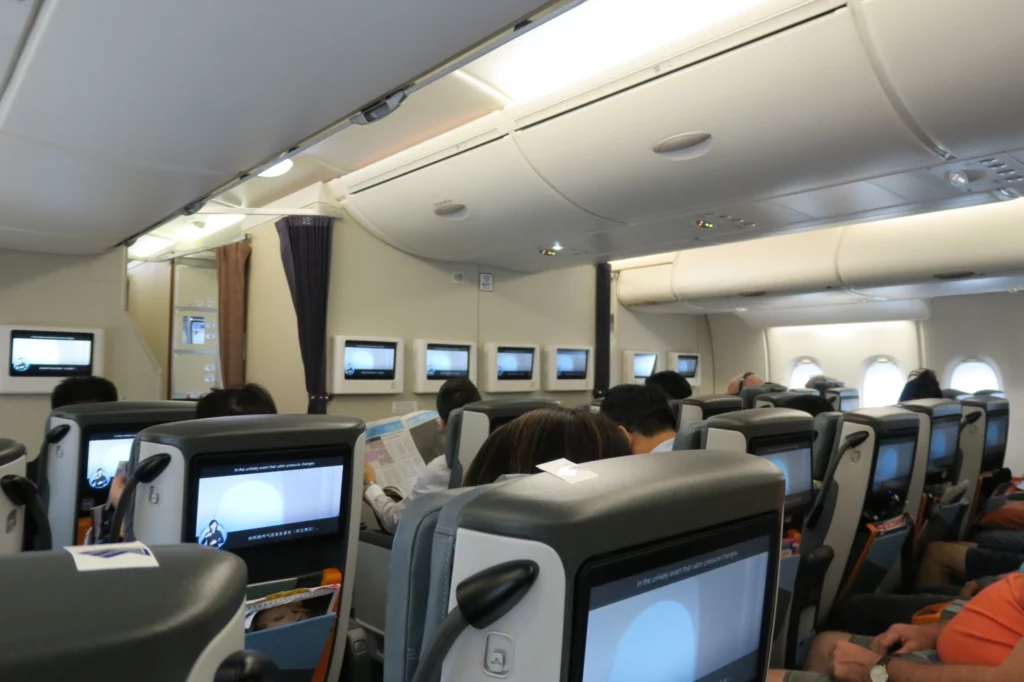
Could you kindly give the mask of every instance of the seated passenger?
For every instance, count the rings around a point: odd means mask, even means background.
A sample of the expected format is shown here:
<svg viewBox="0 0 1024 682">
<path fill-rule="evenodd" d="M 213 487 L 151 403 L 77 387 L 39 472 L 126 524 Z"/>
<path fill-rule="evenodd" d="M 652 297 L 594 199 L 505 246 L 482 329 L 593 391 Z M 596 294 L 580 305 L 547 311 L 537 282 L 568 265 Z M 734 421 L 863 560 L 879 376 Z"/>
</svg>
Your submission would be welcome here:
<svg viewBox="0 0 1024 682">
<path fill-rule="evenodd" d="M 978 547 L 977 543 L 961 542 L 932 542 L 926 546 L 915 584 L 919 589 L 930 586 L 961 584 L 990 576 L 1000 575 L 1017 570 L 1024 561 L 1024 554 L 1016 552 Z"/>
<path fill-rule="evenodd" d="M 693 391 L 688 381 L 683 375 L 678 372 L 672 371 L 662 371 L 653 374 L 645 380 L 645 385 L 658 388 L 664 392 L 670 400 L 682 400 L 692 396 Z"/>
<path fill-rule="evenodd" d="M 51 394 L 51 409 L 55 410 L 64 407 L 78 404 L 116 402 L 119 398 L 116 386 L 110 381 L 102 377 L 94 376 L 86 377 L 71 377 L 60 382 Z"/>
<path fill-rule="evenodd" d="M 408 502 L 417 496 L 448 489 L 451 476 L 451 470 L 447 463 L 446 458 L 442 455 L 432 459 L 412 484 L 409 494 L 404 499 L 396 501 L 390 498 L 376 482 L 376 471 L 369 462 L 364 463 L 364 499 L 373 509 L 383 529 L 390 533 L 394 533 Z M 480 392 L 472 381 L 467 378 L 452 378 L 444 382 L 436 396 L 436 406 L 442 431 L 446 430 L 449 417 L 454 410 L 481 400 Z"/>
<path fill-rule="evenodd" d="M 561 407 L 551 407 L 531 411 L 497 429 L 487 438 L 464 476 L 463 486 L 474 486 L 496 482 L 501 476 L 537 473 L 536 466 L 563 458 L 578 464 L 590 461 L 631 455 L 631 451 L 627 440 L 617 426 L 604 416 L 586 410 Z"/>
<path fill-rule="evenodd" d="M 616 424 L 627 439 L 634 454 L 644 454 L 652 452 L 672 451 L 677 430 L 676 419 L 666 396 L 662 391 L 651 386 L 625 384 L 611 388 L 600 405 L 600 413 Z"/>
<path fill-rule="evenodd" d="M 196 407 L 196 419 L 236 416 L 271 414 L 277 414 L 276 404 L 268 391 L 259 384 L 251 383 L 242 387 L 226 389 L 216 389 L 199 400 Z"/>
<path fill-rule="evenodd" d="M 933 371 L 929 369 L 919 369 L 911 373 L 907 382 L 899 398 L 899 402 L 904 402 L 914 400 L 933 398 L 943 399 L 942 390 L 939 385 L 937 377 Z"/>
<path fill-rule="evenodd" d="M 1024 574 L 1017 572 L 981 591 L 950 620 L 930 625 L 896 625 L 874 639 L 852 637 L 846 633 L 826 632 L 815 638 L 806 662 L 806 672 L 769 671 L 768 682 L 949 682 L 1009 682 L 1021 679 L 1021 671 L 1024 667 Z M 896 656 L 887 658 L 891 650 Z M 884 664 L 885 671 L 877 669 Z"/>
<path fill-rule="evenodd" d="M 748 387 L 755 387 L 764 385 L 766 382 L 753 372 L 747 372 L 743 374 L 735 377 L 728 384 L 727 392 L 732 395 L 739 395 L 741 390 Z"/>
</svg>

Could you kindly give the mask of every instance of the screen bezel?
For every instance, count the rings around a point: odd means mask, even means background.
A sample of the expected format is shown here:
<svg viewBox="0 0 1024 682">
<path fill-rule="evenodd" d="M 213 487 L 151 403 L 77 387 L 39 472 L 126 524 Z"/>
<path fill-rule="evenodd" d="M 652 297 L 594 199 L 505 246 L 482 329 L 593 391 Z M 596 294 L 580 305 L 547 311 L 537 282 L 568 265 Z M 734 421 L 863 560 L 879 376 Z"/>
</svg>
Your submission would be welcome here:
<svg viewBox="0 0 1024 682">
<path fill-rule="evenodd" d="M 387 382 L 396 380 L 399 362 L 399 344 L 394 341 L 379 341 L 368 339 L 354 339 L 348 338 L 344 340 L 342 360 L 342 375 L 345 381 L 366 382 L 378 381 Z M 386 348 L 392 350 L 393 354 L 392 368 L 388 374 L 369 377 L 364 377 L 346 374 L 343 369 L 346 363 L 347 352 L 350 347 L 355 348 Z"/>
<path fill-rule="evenodd" d="M 7 362 L 8 377 L 13 378 L 46 379 L 62 379 L 72 377 L 87 377 L 93 375 L 96 356 L 96 334 L 92 332 L 70 331 L 52 331 L 37 329 L 10 329 L 8 340 L 9 344 Z M 89 344 L 89 363 L 80 370 L 69 372 L 55 372 L 42 374 L 17 372 L 14 369 L 14 342 L 17 335 L 39 335 L 81 337 L 73 339 L 79 341 L 87 340 Z"/>
<path fill-rule="evenodd" d="M 632 373 L 634 381 L 641 380 L 645 380 L 659 371 L 658 364 L 659 358 L 659 354 L 655 352 L 637 352 L 633 354 L 632 361 L 632 365 L 633 369 Z M 643 356 L 654 356 L 654 362 L 650 374 L 642 376 L 636 374 L 635 367 L 636 369 L 636 359 Z"/>
<path fill-rule="evenodd" d="M 193 534 L 196 522 L 200 470 L 204 467 L 240 464 L 250 465 L 316 456 L 341 456 L 343 460 L 342 492 L 339 507 L 339 526 L 337 532 L 246 547 L 228 551 L 243 559 L 247 565 L 250 583 L 280 579 L 290 576 L 322 571 L 327 568 L 346 569 L 342 564 L 350 541 L 348 534 L 350 524 L 353 450 L 348 443 L 308 448 L 198 454 L 190 459 L 181 533 L 182 544 L 197 544 Z"/>
<path fill-rule="evenodd" d="M 904 430 L 876 437 L 875 450 L 868 482 L 868 497 L 873 502 L 884 501 L 888 499 L 890 490 L 905 500 L 913 478 L 915 469 L 919 434 L 914 430 Z M 905 487 L 880 490 L 875 491 L 875 478 L 878 461 L 878 455 L 881 447 L 895 443 L 902 443 L 911 441 L 912 445 L 911 451 L 912 455 L 909 473 Z"/>
<path fill-rule="evenodd" d="M 581 566 L 575 577 L 573 606 L 571 612 L 568 682 L 582 682 L 585 658 L 586 640 L 591 590 L 612 582 L 765 536 L 769 539 L 765 600 L 762 610 L 761 643 L 758 659 L 759 679 L 763 678 L 768 668 L 778 571 L 781 525 L 779 516 L 773 512 L 740 521 L 681 535 L 650 545 L 635 547 L 592 559 Z"/>
<path fill-rule="evenodd" d="M 678 354 L 676 357 L 676 371 L 687 379 L 693 379 L 698 375 L 700 358 L 698 354 Z M 693 360 L 693 370 L 690 372 L 684 372 L 679 369 L 679 361 L 684 360 Z"/>
<path fill-rule="evenodd" d="M 101 440 L 95 436 L 111 434 L 134 432 L 136 439 L 139 432 L 149 427 L 158 425 L 160 423 L 145 423 L 143 424 L 122 424 L 87 426 L 82 428 L 79 445 L 78 467 L 75 505 L 76 519 L 89 517 L 89 510 L 82 511 L 82 501 L 88 493 L 93 495 L 95 500 L 99 500 L 101 496 L 96 494 L 97 490 L 88 485 L 86 478 L 88 459 L 88 449 L 90 440 Z M 98 501 L 93 506 L 106 503 L 109 497 L 109 487 L 102 492 L 102 501 Z M 132 451 L 133 460 L 136 444 L 133 438 Z"/>
<path fill-rule="evenodd" d="M 1009 410 L 1001 410 L 994 412 L 987 412 L 986 415 L 985 431 L 983 443 L 982 472 L 993 471 L 1002 468 L 1004 464 L 1009 435 Z M 988 429 L 989 425 L 993 419 L 1000 419 L 1005 420 L 1005 432 L 1002 445 L 989 446 L 987 441 Z"/>
<path fill-rule="evenodd" d="M 951 479 L 958 467 L 960 458 L 960 448 L 961 422 L 959 414 L 950 417 L 934 418 L 932 422 L 929 434 L 928 463 L 926 469 L 926 475 L 929 483 L 935 483 L 944 482 Z M 932 451 L 936 427 L 955 425 L 957 439 L 951 463 L 947 466 L 937 467 L 933 466 Z"/>
<path fill-rule="evenodd" d="M 430 342 L 425 343 L 423 362 L 424 362 L 423 371 L 424 376 L 427 381 L 434 381 L 443 382 L 453 378 L 469 378 L 472 367 L 472 360 L 471 347 L 465 344 Z M 428 373 L 429 357 L 429 353 L 433 350 L 440 350 L 464 352 L 466 356 L 466 370 L 460 374 L 442 377 L 432 376 Z"/>
<path fill-rule="evenodd" d="M 590 369 L 590 349 L 586 348 L 567 348 L 557 348 L 555 351 L 555 377 L 557 381 L 585 381 L 589 375 Z M 561 375 L 557 363 L 558 357 L 562 352 L 571 353 L 583 353 L 585 360 L 583 374 L 582 376 L 565 377 Z"/>
<path fill-rule="evenodd" d="M 494 356 L 494 367 L 496 380 L 500 382 L 509 382 L 520 381 L 527 382 L 532 381 L 536 370 L 537 360 L 537 355 L 536 348 L 532 347 L 510 346 L 497 346 Z M 501 375 L 498 371 L 500 367 L 499 357 L 504 353 L 513 353 L 517 354 L 528 353 L 531 357 L 531 362 L 529 376 L 525 377 L 519 376 L 510 377 Z"/>
<path fill-rule="evenodd" d="M 808 470 L 811 474 L 810 488 L 805 492 L 788 495 L 785 500 L 785 510 L 789 512 L 811 505 L 814 500 L 814 479 L 813 475 L 814 439 L 812 435 L 808 435 L 795 438 L 788 435 L 756 438 L 752 440 L 748 448 L 752 455 L 760 457 L 806 448 L 809 452 Z"/>
</svg>

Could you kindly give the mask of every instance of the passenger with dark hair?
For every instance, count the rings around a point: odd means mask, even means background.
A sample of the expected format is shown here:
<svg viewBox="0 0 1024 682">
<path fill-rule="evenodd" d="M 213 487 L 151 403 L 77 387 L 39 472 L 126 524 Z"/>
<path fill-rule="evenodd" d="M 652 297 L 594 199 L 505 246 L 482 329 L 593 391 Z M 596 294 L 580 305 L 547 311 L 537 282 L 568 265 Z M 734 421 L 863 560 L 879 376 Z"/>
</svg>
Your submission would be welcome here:
<svg viewBox="0 0 1024 682">
<path fill-rule="evenodd" d="M 242 387 L 226 389 L 216 389 L 202 398 L 196 405 L 196 419 L 236 416 L 277 414 L 276 404 L 268 391 L 258 384 L 251 383 Z"/>
<path fill-rule="evenodd" d="M 451 470 L 444 456 L 439 456 L 428 462 L 426 467 L 412 483 L 409 493 L 403 500 L 392 499 L 376 481 L 376 472 L 372 464 L 364 462 L 364 499 L 373 509 L 376 517 L 382 528 L 388 532 L 394 533 L 408 502 L 418 496 L 448 489 L 451 478 Z M 473 382 L 466 377 L 448 379 L 440 388 L 436 398 L 436 407 L 439 417 L 439 426 L 441 431 L 446 431 L 448 422 L 453 411 L 464 406 L 481 400 L 481 394 Z"/>
<path fill-rule="evenodd" d="M 72 405 L 91 403 L 117 402 L 119 398 L 116 386 L 110 381 L 102 377 L 94 376 L 87 377 L 69 377 L 58 384 L 51 394 L 51 409 L 53 410 Z"/>
<path fill-rule="evenodd" d="M 919 369 L 911 373 L 907 382 L 899 398 L 900 403 L 912 400 L 935 398 L 940 399 L 944 397 L 936 375 L 931 369 Z"/>
<path fill-rule="evenodd" d="M 484 443 L 464 476 L 463 484 L 468 487 L 496 482 L 503 475 L 534 474 L 538 465 L 563 458 L 578 464 L 589 461 L 631 455 L 629 443 L 615 424 L 600 414 L 594 415 L 590 410 L 551 407 L 531 411 L 504 425 L 492 433 Z"/>
<path fill-rule="evenodd" d="M 676 435 L 676 419 L 665 393 L 656 387 L 624 384 L 610 389 L 600 406 L 600 413 L 616 424 L 625 436 L 635 454 L 644 454 L 652 452 L 672 451 Z"/>
<path fill-rule="evenodd" d="M 692 388 L 686 378 L 678 372 L 672 371 L 662 371 L 653 374 L 645 380 L 645 385 L 658 388 L 664 392 L 670 400 L 682 400 L 690 397 L 693 393 Z"/>
</svg>

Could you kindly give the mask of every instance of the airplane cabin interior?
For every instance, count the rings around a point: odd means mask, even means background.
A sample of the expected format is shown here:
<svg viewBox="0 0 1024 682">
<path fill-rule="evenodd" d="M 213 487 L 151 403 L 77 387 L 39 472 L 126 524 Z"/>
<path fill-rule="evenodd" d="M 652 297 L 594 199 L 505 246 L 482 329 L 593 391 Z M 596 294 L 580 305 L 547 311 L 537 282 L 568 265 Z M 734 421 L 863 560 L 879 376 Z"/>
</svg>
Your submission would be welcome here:
<svg viewBox="0 0 1024 682">
<path fill-rule="evenodd" d="M 394 0 L 387 2 L 0 0 L 0 356 L 0 680 L 41 682 L 68 675 L 111 682 L 887 682 L 1017 680 L 1024 661 L 1024 424 L 1024 392 L 1024 158 L 1024 4 L 1019 0 Z"/>
</svg>

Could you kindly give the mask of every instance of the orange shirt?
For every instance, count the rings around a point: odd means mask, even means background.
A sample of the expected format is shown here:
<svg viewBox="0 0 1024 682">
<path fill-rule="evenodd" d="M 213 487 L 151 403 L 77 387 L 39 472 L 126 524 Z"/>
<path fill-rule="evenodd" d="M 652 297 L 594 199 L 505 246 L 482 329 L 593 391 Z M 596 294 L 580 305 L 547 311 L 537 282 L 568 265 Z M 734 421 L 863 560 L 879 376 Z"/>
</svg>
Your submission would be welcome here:
<svg viewBox="0 0 1024 682">
<path fill-rule="evenodd" d="M 946 664 L 963 664 L 996 667 L 1002 664 L 1024 637 L 1024 573 L 1016 573 L 990 586 L 971 599 L 963 608 L 942 630 L 938 639 L 937 648 L 941 661 Z"/>
</svg>

